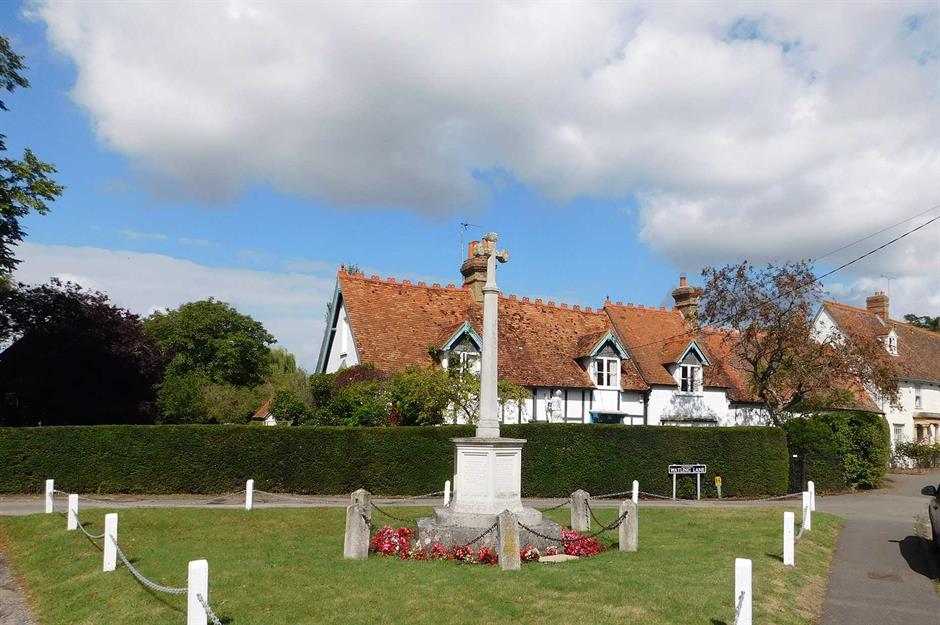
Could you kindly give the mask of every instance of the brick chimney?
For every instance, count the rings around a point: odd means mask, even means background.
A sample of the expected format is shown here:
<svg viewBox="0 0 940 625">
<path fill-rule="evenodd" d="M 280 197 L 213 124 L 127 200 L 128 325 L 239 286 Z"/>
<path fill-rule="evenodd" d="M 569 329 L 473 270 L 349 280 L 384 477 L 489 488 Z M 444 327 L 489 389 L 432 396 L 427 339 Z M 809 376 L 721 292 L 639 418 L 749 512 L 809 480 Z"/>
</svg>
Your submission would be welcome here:
<svg viewBox="0 0 940 625">
<path fill-rule="evenodd" d="M 475 300 L 482 305 L 483 299 L 483 288 L 486 282 L 487 264 L 487 258 L 484 256 L 479 256 L 475 254 L 477 247 L 485 244 L 481 241 L 470 241 L 468 249 L 468 255 L 466 260 L 462 264 L 460 270 L 464 278 L 463 286 L 471 290 Z"/>
<path fill-rule="evenodd" d="M 884 291 L 878 291 L 866 298 L 866 307 L 868 311 L 880 317 L 883 322 L 889 322 L 889 299 Z"/>
<path fill-rule="evenodd" d="M 698 312 L 699 300 L 702 292 L 702 288 L 696 287 L 688 286 L 685 274 L 680 274 L 679 287 L 672 291 L 672 296 L 674 299 L 676 308 L 679 310 L 688 327 L 694 327 L 698 325 Z"/>
</svg>

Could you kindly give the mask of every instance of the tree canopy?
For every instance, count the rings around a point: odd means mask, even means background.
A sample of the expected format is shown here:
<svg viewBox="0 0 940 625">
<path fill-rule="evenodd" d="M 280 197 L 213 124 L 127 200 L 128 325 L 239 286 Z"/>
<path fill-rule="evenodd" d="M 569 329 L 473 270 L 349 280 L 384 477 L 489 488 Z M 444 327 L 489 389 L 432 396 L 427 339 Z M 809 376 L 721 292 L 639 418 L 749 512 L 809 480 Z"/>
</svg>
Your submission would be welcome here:
<svg viewBox="0 0 940 625">
<path fill-rule="evenodd" d="M 912 314 L 905 314 L 904 317 L 905 321 L 915 326 L 936 332 L 940 332 L 940 316 L 935 317 L 925 316 L 920 316 Z"/>
<path fill-rule="evenodd" d="M 732 355 L 731 362 L 749 382 L 753 394 L 764 404 L 773 423 L 780 426 L 793 412 L 851 404 L 854 396 L 869 389 L 890 402 L 897 401 L 897 383 L 893 364 L 883 345 L 875 339 L 861 334 L 845 341 L 837 336 L 814 337 L 812 324 L 813 316 L 821 301 L 822 288 L 808 263 L 796 262 L 758 267 L 746 262 L 740 264 L 706 268 L 702 273 L 706 281 L 699 314 L 701 323 L 725 329 L 724 339 Z"/>
<path fill-rule="evenodd" d="M 112 305 L 103 293 L 84 290 L 78 285 L 54 280 L 49 284 L 32 287 L 22 285 L 0 293 L 0 343 L 13 342 L 0 356 L 0 425 L 131 423 L 152 423 L 155 417 L 153 385 L 162 377 L 164 362 L 161 352 L 143 330 L 139 318 L 126 310 Z"/>
<path fill-rule="evenodd" d="M 57 171 L 54 166 L 41 160 L 28 148 L 24 150 L 22 159 L 11 158 L 1 155 L 6 152 L 5 135 L 0 133 L 0 289 L 12 287 L 10 280 L 2 275 L 11 273 L 18 263 L 12 250 L 25 236 L 20 220 L 32 211 L 45 215 L 49 209 L 48 204 L 62 193 L 63 188 L 50 177 Z M 0 88 L 11 93 L 17 88 L 29 88 L 29 82 L 22 73 L 26 68 L 21 57 L 13 51 L 7 38 L 0 35 Z M 0 99 L 0 110 L 7 111 L 6 103 Z"/>
</svg>

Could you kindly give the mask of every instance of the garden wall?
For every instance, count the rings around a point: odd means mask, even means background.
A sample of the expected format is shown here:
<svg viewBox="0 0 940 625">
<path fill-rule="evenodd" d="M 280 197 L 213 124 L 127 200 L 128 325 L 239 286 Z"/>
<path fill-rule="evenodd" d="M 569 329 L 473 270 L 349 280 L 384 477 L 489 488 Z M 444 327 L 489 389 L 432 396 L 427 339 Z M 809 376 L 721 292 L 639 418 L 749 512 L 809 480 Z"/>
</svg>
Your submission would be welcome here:
<svg viewBox="0 0 940 625">
<path fill-rule="evenodd" d="M 0 428 L 0 492 L 40 492 L 46 478 L 54 478 L 58 489 L 82 493 L 221 493 L 241 490 L 247 477 L 255 479 L 256 488 L 267 491 L 319 494 L 344 494 L 361 487 L 386 495 L 414 495 L 440 490 L 453 473 L 452 437 L 472 436 L 472 426 L 363 428 L 170 425 L 166 426 L 115 426 Z M 670 495 L 672 482 L 666 471 L 669 463 L 707 463 L 708 475 L 703 478 L 703 494 L 712 495 L 714 474 L 721 473 L 725 496 L 756 496 L 785 494 L 788 484 L 788 450 L 783 430 L 763 427 L 685 428 L 648 426 L 527 424 L 502 426 L 502 436 L 528 439 L 523 456 L 523 496 L 564 496 L 581 487 L 595 494 L 627 490 L 636 478 L 644 491 Z M 694 493 L 694 477 L 680 478 L 680 492 L 687 497 Z"/>
</svg>

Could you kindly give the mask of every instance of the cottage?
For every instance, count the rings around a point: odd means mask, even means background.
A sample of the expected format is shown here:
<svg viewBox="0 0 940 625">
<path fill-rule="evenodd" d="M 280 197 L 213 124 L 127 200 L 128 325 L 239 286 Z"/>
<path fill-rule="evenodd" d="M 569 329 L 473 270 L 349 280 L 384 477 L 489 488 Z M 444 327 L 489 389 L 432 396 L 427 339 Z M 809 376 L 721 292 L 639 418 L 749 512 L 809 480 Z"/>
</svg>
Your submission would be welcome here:
<svg viewBox="0 0 940 625">
<path fill-rule="evenodd" d="M 508 295 L 499 297 L 499 378 L 529 388 L 533 396 L 519 405 L 506 405 L 500 417 L 506 424 L 548 420 L 553 396 L 560 396 L 560 421 L 583 423 L 621 423 L 627 425 L 730 425 L 761 422 L 760 405 L 751 397 L 739 372 L 730 366 L 720 330 L 698 328 L 696 312 L 701 291 L 682 278 L 673 293 L 676 305 L 673 309 L 647 307 L 608 301 L 596 309 Z M 449 368 L 457 362 L 476 367 L 481 353 L 482 303 L 485 266 L 474 253 L 474 241 L 460 270 L 464 278 L 462 287 L 367 277 L 340 269 L 316 371 L 331 372 L 361 363 L 371 363 L 380 370 L 393 371 L 412 365 Z"/>
<path fill-rule="evenodd" d="M 870 396 L 889 423 L 893 444 L 904 442 L 940 443 L 940 334 L 902 322 L 891 319 L 889 315 L 889 297 L 883 292 L 877 292 L 866 299 L 866 308 L 862 309 L 831 301 L 824 302 L 814 319 L 813 328 L 818 338 L 834 336 L 849 340 L 854 336 L 862 334 L 879 339 L 893 358 L 898 372 L 899 405 L 894 406 L 875 395 Z"/>
</svg>

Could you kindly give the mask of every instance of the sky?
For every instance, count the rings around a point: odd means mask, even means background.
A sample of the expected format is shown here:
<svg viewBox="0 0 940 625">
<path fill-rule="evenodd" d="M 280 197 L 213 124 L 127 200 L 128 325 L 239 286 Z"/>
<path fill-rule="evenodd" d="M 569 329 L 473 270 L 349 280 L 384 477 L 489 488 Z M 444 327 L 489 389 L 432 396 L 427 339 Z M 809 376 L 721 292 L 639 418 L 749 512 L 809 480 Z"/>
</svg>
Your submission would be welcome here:
<svg viewBox="0 0 940 625">
<path fill-rule="evenodd" d="M 852 3 L 459 3 L 54 2 L 0 3 L 0 31 L 26 59 L 31 87 L 3 97 L 11 111 L 0 114 L 0 127 L 14 156 L 27 146 L 55 166 L 66 191 L 47 215 L 26 218 L 28 237 L 17 249 L 17 280 L 38 284 L 54 276 L 107 292 L 114 302 L 142 315 L 212 295 L 255 317 L 308 368 L 314 367 L 339 264 L 358 264 L 368 275 L 457 284 L 467 242 L 495 230 L 512 256 L 498 276 L 503 292 L 592 307 L 610 299 L 656 306 L 667 304 L 682 271 L 695 283 L 705 265 L 812 259 L 884 230 L 817 263 L 818 274 L 835 268 L 940 214 L 940 18 L 936 1 Z M 823 281 L 831 298 L 859 306 L 876 289 L 889 291 L 892 314 L 940 315 L 940 220 Z"/>
</svg>

